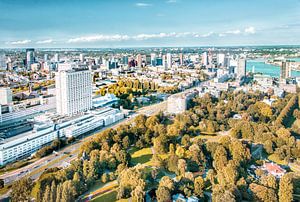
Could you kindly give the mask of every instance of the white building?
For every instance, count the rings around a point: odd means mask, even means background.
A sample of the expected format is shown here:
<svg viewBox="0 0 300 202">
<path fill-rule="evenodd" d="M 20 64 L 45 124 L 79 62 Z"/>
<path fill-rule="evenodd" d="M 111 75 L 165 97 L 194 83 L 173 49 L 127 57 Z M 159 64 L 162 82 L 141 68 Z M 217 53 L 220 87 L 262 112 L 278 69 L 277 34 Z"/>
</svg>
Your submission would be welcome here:
<svg viewBox="0 0 300 202">
<path fill-rule="evenodd" d="M 221 65 L 219 66 L 224 66 L 225 58 L 225 54 L 221 54 L 221 53 L 217 55 L 217 60 L 218 66 Z"/>
<path fill-rule="evenodd" d="M 54 62 L 59 62 L 59 54 L 57 52 L 54 56 Z"/>
<path fill-rule="evenodd" d="M 246 59 L 242 58 L 239 58 L 237 62 L 237 66 L 236 71 L 237 69 L 236 73 L 238 78 L 242 78 L 242 77 L 246 76 Z"/>
<path fill-rule="evenodd" d="M 202 55 L 202 65 L 206 66 L 207 64 L 208 66 L 208 56 L 207 52 L 203 52 Z"/>
<path fill-rule="evenodd" d="M 64 115 L 69 115 L 71 116 L 80 112 L 86 111 L 92 109 L 92 76 L 90 71 L 85 69 L 74 69 L 66 71 L 60 71 L 56 73 L 56 101 L 57 113 Z"/>
<path fill-rule="evenodd" d="M 169 69 L 172 68 L 172 57 L 171 53 L 167 53 L 167 66 Z"/>
<path fill-rule="evenodd" d="M 171 114 L 175 114 L 182 113 L 186 110 L 187 110 L 188 105 L 188 101 L 192 99 L 195 95 L 196 94 L 192 92 L 188 92 L 183 94 L 182 93 L 169 96 L 167 102 L 167 112 Z"/>
<path fill-rule="evenodd" d="M 84 59 L 84 54 L 81 53 L 79 58 L 81 58 L 79 60 L 81 61 L 79 62 L 84 62 L 85 58 Z"/>
<path fill-rule="evenodd" d="M 12 92 L 10 88 L 0 88 L 0 105 L 7 105 L 12 103 Z"/>
<path fill-rule="evenodd" d="M 124 114 L 119 110 L 106 107 L 101 109 L 92 111 L 88 113 L 81 114 L 80 116 L 68 117 L 61 117 L 56 114 L 44 114 L 40 116 L 36 116 L 34 119 L 36 122 L 32 131 L 27 132 L 5 139 L 0 139 L 0 165 L 4 165 L 10 162 L 27 157 L 29 156 L 42 147 L 50 143 L 54 140 L 58 138 L 67 137 L 77 137 L 101 127 L 106 126 L 121 120 L 124 118 Z"/>
</svg>

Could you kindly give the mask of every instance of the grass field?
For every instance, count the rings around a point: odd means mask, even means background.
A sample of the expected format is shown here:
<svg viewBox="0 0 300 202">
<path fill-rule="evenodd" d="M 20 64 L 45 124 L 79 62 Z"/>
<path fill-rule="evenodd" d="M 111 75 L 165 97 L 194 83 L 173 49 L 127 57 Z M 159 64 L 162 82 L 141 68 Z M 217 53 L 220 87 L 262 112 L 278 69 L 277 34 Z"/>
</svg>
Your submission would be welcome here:
<svg viewBox="0 0 300 202">
<path fill-rule="evenodd" d="M 99 196 L 92 200 L 90 201 L 95 202 L 115 202 L 116 200 L 117 192 L 114 190 L 112 191 Z"/>
<path fill-rule="evenodd" d="M 112 191 L 99 196 L 92 200 L 90 201 L 93 202 L 127 202 L 130 200 L 128 199 L 124 199 L 118 200 L 116 199 L 117 193 L 117 191 L 115 190 Z"/>
<path fill-rule="evenodd" d="M 134 148 L 128 152 L 130 153 L 132 160 L 131 158 L 131 162 L 135 165 L 139 163 L 144 164 L 144 163 L 148 163 L 151 159 L 153 154 L 152 155 L 152 151 L 151 148 L 144 148 L 139 150 L 135 148 Z"/>
</svg>

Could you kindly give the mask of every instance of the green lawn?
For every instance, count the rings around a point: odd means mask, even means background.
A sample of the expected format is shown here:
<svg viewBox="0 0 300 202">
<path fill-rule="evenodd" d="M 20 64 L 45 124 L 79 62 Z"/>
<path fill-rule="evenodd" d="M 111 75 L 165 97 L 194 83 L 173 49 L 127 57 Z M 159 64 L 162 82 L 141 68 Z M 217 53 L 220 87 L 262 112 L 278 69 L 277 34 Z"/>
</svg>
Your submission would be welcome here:
<svg viewBox="0 0 300 202">
<path fill-rule="evenodd" d="M 116 200 L 117 193 L 114 189 L 113 191 L 103 194 L 99 196 L 92 200 L 90 201 L 95 202 L 115 202 Z"/>
<path fill-rule="evenodd" d="M 116 190 L 112 190 L 114 191 L 111 191 L 107 193 L 101 195 L 91 200 L 91 202 L 127 202 L 130 200 L 128 199 L 122 199 L 118 200 L 116 199 L 117 195 L 117 191 Z"/>
<path fill-rule="evenodd" d="M 149 162 L 151 160 L 153 153 L 152 155 L 152 151 L 151 148 L 145 148 L 138 150 L 135 148 L 129 151 L 129 152 L 131 156 L 132 160 L 131 158 L 131 163 L 135 165 L 139 163 L 143 164 Z"/>
<path fill-rule="evenodd" d="M 278 159 L 278 157 L 274 154 L 273 154 L 269 156 L 268 159 L 278 164 L 283 165 L 287 165 L 288 163 L 286 161 Z"/>
</svg>

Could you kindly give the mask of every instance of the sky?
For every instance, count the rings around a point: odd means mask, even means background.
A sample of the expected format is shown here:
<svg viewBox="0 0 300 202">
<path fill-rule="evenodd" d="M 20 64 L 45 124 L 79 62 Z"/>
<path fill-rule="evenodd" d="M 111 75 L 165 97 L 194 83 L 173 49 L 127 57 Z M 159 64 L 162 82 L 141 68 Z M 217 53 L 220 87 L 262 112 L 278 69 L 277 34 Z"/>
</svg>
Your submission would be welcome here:
<svg viewBox="0 0 300 202">
<path fill-rule="evenodd" d="M 29 47 L 52 48 L 85 48 L 107 48 L 129 47 L 212 46 L 261 45 L 300 45 L 300 0 L 0 0 L 0 48 L 24 48 Z"/>
</svg>

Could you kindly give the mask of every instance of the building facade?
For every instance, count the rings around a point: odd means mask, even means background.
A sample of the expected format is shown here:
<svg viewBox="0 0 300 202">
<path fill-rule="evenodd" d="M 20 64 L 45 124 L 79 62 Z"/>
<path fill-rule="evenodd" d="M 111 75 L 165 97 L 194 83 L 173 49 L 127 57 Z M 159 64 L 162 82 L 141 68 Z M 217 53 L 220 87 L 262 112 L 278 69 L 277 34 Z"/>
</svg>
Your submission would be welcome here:
<svg viewBox="0 0 300 202">
<path fill-rule="evenodd" d="M 66 115 L 71 116 L 77 114 L 77 113 L 86 111 L 92 109 L 92 76 L 90 71 L 85 69 L 71 69 L 73 70 L 62 71 L 56 72 L 56 101 L 57 113 L 61 115 Z"/>
</svg>

